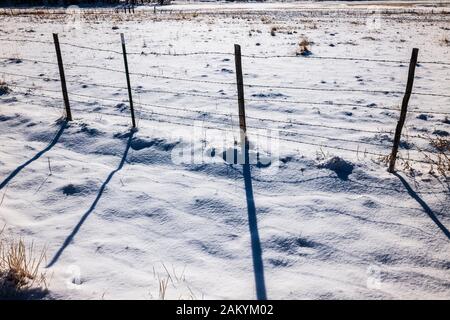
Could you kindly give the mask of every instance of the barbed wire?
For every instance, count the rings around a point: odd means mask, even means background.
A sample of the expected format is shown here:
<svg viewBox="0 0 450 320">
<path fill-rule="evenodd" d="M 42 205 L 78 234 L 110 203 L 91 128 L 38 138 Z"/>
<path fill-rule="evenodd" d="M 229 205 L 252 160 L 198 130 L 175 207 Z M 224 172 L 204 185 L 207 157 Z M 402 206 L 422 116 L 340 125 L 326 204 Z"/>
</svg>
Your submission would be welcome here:
<svg viewBox="0 0 450 320">
<path fill-rule="evenodd" d="M 122 89 L 127 90 L 127 87 L 123 86 L 116 86 L 118 85 L 100 83 L 86 82 L 77 80 L 73 80 L 69 78 L 65 77 L 67 78 L 65 79 L 67 83 L 73 83 L 81 85 L 85 85 L 99 87 L 103 88 Z M 21 77 L 39 80 L 46 82 L 51 80 L 52 81 L 60 82 L 60 78 L 57 78 L 45 76 L 35 76 L 20 74 L 8 72 L 1 70 L 0 69 L 0 73 L 7 75 Z"/>
<path fill-rule="evenodd" d="M 382 107 L 375 105 L 370 104 L 366 105 L 353 103 L 336 103 L 331 101 L 325 102 L 316 102 L 296 100 L 284 99 L 265 99 L 245 98 L 245 102 L 256 102 L 260 103 L 264 102 L 273 103 L 286 103 L 302 105 L 311 105 L 334 106 L 339 106 L 358 107 L 372 109 L 376 109 L 394 111 L 398 111 L 401 109 L 397 108 Z M 185 95 L 190 96 L 205 97 L 213 99 L 233 100 L 234 101 L 238 98 L 236 95 L 230 96 L 222 96 L 206 94 L 198 93 L 194 93 L 175 91 L 155 89 L 149 89 L 139 88 L 136 92 L 140 93 L 144 92 L 157 93 L 167 93 L 177 95 Z M 412 110 L 408 112 L 412 112 L 419 113 L 424 112 L 428 111 Z M 432 111 L 428 113 L 447 114 Z"/>
<path fill-rule="evenodd" d="M 316 138 L 326 139 L 332 141 L 340 141 L 353 143 L 358 144 L 372 145 L 376 146 L 387 147 L 381 143 L 367 142 L 354 140 L 341 138 L 331 137 L 324 136 L 295 131 L 276 128 L 276 131 L 283 133 L 290 134 L 306 136 Z M 153 115 L 154 114 L 162 116 L 167 116 L 172 117 L 181 118 L 185 119 L 185 117 L 177 115 L 162 114 L 153 111 L 141 110 L 141 113 L 145 113 Z M 251 125 L 247 125 L 247 128 L 254 129 L 266 130 L 268 127 L 262 127 L 253 125 L 249 124 Z M 205 121 L 219 124 L 223 124 L 223 122 L 211 121 L 202 119 Z M 258 118 L 254 118 L 254 119 L 262 120 Z M 194 119 L 188 118 L 192 121 Z"/>
<path fill-rule="evenodd" d="M 356 57 L 342 57 L 314 55 L 305 56 L 297 54 L 285 55 L 275 54 L 271 55 L 251 54 L 242 54 L 241 56 L 246 58 L 259 59 L 290 58 L 299 58 L 307 60 L 310 59 L 330 60 L 351 61 L 376 62 L 379 63 L 391 63 L 403 65 L 409 64 L 410 62 L 405 60 L 383 59 L 366 58 Z M 183 56 L 212 55 L 217 55 L 234 56 L 234 52 L 209 51 L 187 52 L 181 53 L 171 52 L 141 51 L 139 52 L 130 50 L 126 55 L 139 55 L 170 56 L 176 57 Z M 87 50 L 110 53 L 120 55 L 124 53 L 122 51 L 100 48 L 90 47 L 92 46 L 81 45 L 65 42 L 60 42 L 61 45 Z M 0 41 L 17 42 L 28 42 L 52 45 L 54 44 L 49 41 L 36 40 L 32 39 L 8 39 L 2 38 Z M 423 61 L 419 60 L 417 65 L 426 64 L 445 65 L 450 67 L 450 62 L 438 61 Z"/>
<path fill-rule="evenodd" d="M 394 108 L 379 106 L 372 103 L 366 104 L 366 105 L 354 103 L 343 103 L 328 101 L 330 102 L 317 102 L 303 101 L 284 99 L 286 100 L 276 99 L 251 99 L 245 98 L 245 101 L 255 102 L 284 103 L 298 104 L 307 105 L 313 105 L 332 106 L 341 107 L 339 106 L 348 107 L 375 109 L 391 111 L 400 111 L 400 108 Z M 450 115 L 450 112 L 445 112 L 431 111 L 415 108 L 417 109 L 408 110 L 408 113 L 424 113 L 444 115 Z"/>
<path fill-rule="evenodd" d="M 153 116 L 154 115 L 162 116 L 166 117 L 169 116 L 173 118 L 177 118 L 191 121 L 195 119 L 180 115 L 170 115 L 153 111 L 141 110 L 140 113 L 142 113 Z M 38 95 L 34 95 L 34 96 L 43 97 L 55 100 L 59 100 L 58 98 L 49 96 Z M 84 104 L 88 102 L 89 101 L 78 100 L 74 99 L 70 99 L 74 102 L 82 103 Z M 223 122 L 220 122 L 212 121 L 209 119 L 205 122 L 210 123 L 219 124 L 223 124 Z M 248 128 L 261 129 L 265 129 L 267 128 L 252 126 L 248 126 Z M 128 118 L 130 117 L 128 116 L 115 114 L 113 113 L 107 113 L 106 114 L 111 115 L 122 116 Z M 209 127 L 209 129 L 225 130 L 223 128 L 215 127 Z M 346 150 L 345 148 L 330 146 L 332 148 L 342 150 Z M 186 123 L 182 123 L 180 124 L 186 125 Z M 98 112 L 104 114 L 105 114 L 104 112 Z M 260 135 L 256 133 L 252 134 L 258 135 Z M 326 146 L 324 145 L 320 145 L 324 147 Z M 307 144 L 312 144 L 310 143 L 304 143 Z M 80 110 L 78 111 L 82 111 L 84 110 Z M 165 122 L 167 121 L 163 121 L 161 122 Z M 297 140 L 293 140 L 294 142 Z"/>
<path fill-rule="evenodd" d="M 245 84 L 246 87 L 272 88 L 301 90 L 322 91 L 353 92 L 378 93 L 389 94 L 401 94 L 404 92 L 398 91 L 373 90 L 338 88 L 315 88 L 295 86 L 276 86 L 257 84 Z M 376 133 L 380 131 L 366 130 L 329 126 L 292 121 L 292 120 L 285 121 L 281 120 L 247 117 L 250 119 L 261 121 L 266 121 L 282 123 L 292 125 L 315 126 L 327 128 Z M 194 79 L 157 75 L 136 72 L 130 74 L 140 76 L 175 80 L 180 81 L 199 82 L 204 83 L 226 85 L 236 85 L 236 82 L 226 82 Z M 228 114 L 223 114 L 200 110 L 192 110 L 181 108 L 151 104 L 142 104 L 142 105 L 151 107 L 169 109 L 187 112 L 196 112 L 224 116 L 228 116 Z M 125 73 L 124 71 L 105 67 L 96 66 L 71 63 L 73 64 L 66 64 L 67 67 L 72 68 L 82 67 L 83 68 L 91 68 L 114 72 Z M 303 135 L 319 138 L 365 144 L 381 145 L 369 142 L 363 142 L 345 139 L 327 137 L 315 135 L 309 135 L 305 134 Z M 20 60 L 46 64 L 57 65 L 55 62 L 21 58 L 4 58 L 14 62 Z M 104 98 L 100 98 L 88 95 L 71 93 L 71 95 L 93 99 L 99 99 L 107 101 L 124 102 L 112 99 Z M 414 92 L 414 94 L 428 96 L 450 97 L 450 95 L 445 95 L 433 93 L 428 93 Z M 58 93 L 60 91 L 40 89 L 49 92 Z M 256 99 L 248 99 L 246 100 L 260 102 L 264 100 Z M 127 89 L 124 87 L 120 87 L 111 85 L 109 87 L 114 88 Z M 33 89 L 37 89 L 35 88 L 21 86 L 22 88 Z M 275 101 L 279 102 L 284 100 L 271 99 Z M 233 99 L 226 97 L 221 97 L 227 99 Z M 423 138 L 417 135 L 416 138 Z M 57 81 L 57 78 L 51 79 Z M 86 84 L 82 82 L 75 83 Z M 166 116 L 168 114 L 159 114 Z M 218 98 L 212 96 L 207 97 Z M 389 108 L 382 108 L 387 109 L 394 110 Z M 265 99 L 266 102 L 270 99 Z M 38 77 L 33 78 L 38 79 Z"/>
<path fill-rule="evenodd" d="M 286 99 L 263 99 L 245 98 L 245 101 L 259 103 L 265 102 L 270 103 L 287 103 L 308 106 L 315 106 L 313 105 L 336 107 L 346 107 L 344 106 L 352 107 L 393 111 L 399 111 L 399 108 L 394 108 L 379 106 L 372 104 L 366 104 L 368 105 L 353 103 L 336 103 L 331 101 L 323 102 L 302 101 Z M 177 95 L 203 97 L 214 99 L 229 100 L 237 100 L 237 95 L 229 96 L 223 96 L 208 94 L 176 91 L 156 89 L 146 89 L 139 86 L 133 88 L 133 91 L 140 94 L 144 92 L 157 93 L 165 93 Z M 66 78 L 66 82 L 98 87 L 127 90 L 127 87 L 110 84 L 86 82 L 77 80 L 71 80 L 70 78 Z M 60 81 L 60 79 L 45 76 L 35 76 L 13 73 L 4 71 L 0 71 L 2 74 L 39 80 L 44 81 Z M 450 112 L 442 112 L 419 109 L 408 110 L 409 113 L 422 113 L 446 115 L 450 115 Z"/>
<path fill-rule="evenodd" d="M 330 128 L 340 130 L 349 130 L 353 131 L 374 133 L 378 134 L 382 132 L 379 131 L 367 130 L 352 128 L 347 128 L 335 126 L 329 126 L 292 121 L 293 120 L 278 120 L 272 119 L 251 117 L 247 116 L 248 119 L 265 122 L 263 121 L 293 125 Z M 332 141 L 343 141 L 357 144 L 381 146 L 386 147 L 381 143 L 371 142 L 332 137 L 324 136 L 277 128 L 277 131 L 284 133 L 307 136 L 317 138 L 326 139 Z M 220 113 L 203 110 L 197 110 L 152 104 L 141 103 L 141 105 L 153 108 L 160 108 L 166 110 L 171 110 L 195 113 L 203 115 L 210 115 L 227 117 L 230 115 L 226 113 Z M 71 94 L 74 96 L 85 98 L 108 101 L 116 103 L 122 103 L 126 101 L 107 98 L 102 98 L 81 94 Z M 142 110 L 139 112 L 155 114 L 162 116 L 176 117 L 177 118 L 181 116 L 175 115 L 164 113 L 160 113 L 153 111 Z M 59 100 L 59 98 L 49 96 L 26 93 L 33 96 L 50 98 Z M 215 119 L 208 119 L 205 121 L 219 124 L 223 124 L 223 121 L 215 121 Z M 249 125 L 248 128 L 261 129 L 266 129 L 266 127 L 258 127 L 253 125 Z M 53 90 L 42 89 L 40 90 L 59 94 L 59 91 Z M 26 89 L 38 89 L 36 88 L 16 85 L 16 87 Z M 420 136 L 408 136 L 425 140 L 426 139 Z M 79 100 L 70 99 L 75 102 Z M 81 103 L 86 103 L 86 101 L 81 101 Z M 192 121 L 196 119 L 188 118 Z"/>
<path fill-rule="evenodd" d="M 377 90 L 352 89 L 350 88 L 315 88 L 295 86 L 264 85 L 262 84 L 251 84 L 245 83 L 243 86 L 253 88 L 267 88 L 299 90 L 313 91 L 330 92 L 328 91 L 337 92 L 358 92 L 362 93 L 385 94 L 383 95 L 392 94 L 403 94 L 403 91 Z M 134 75 L 144 77 L 149 77 L 153 78 L 171 80 L 188 82 L 212 84 L 236 86 L 236 82 L 229 82 L 209 80 L 204 80 L 188 78 L 184 78 L 169 76 L 158 75 L 146 73 L 136 72 L 129 72 L 130 75 Z M 90 68 L 119 73 L 125 73 L 124 71 L 110 68 L 89 65 L 73 64 L 66 64 L 70 67 L 75 67 Z M 450 97 L 450 95 L 444 95 L 440 94 L 430 93 L 413 92 L 413 94 L 427 96 Z"/>
<path fill-rule="evenodd" d="M 343 151 L 351 152 L 357 154 L 369 155 L 376 156 L 382 158 L 386 158 L 387 154 L 371 151 L 366 149 L 362 150 L 358 149 L 352 149 L 344 147 L 334 146 L 312 142 L 306 141 L 302 141 L 291 139 L 284 137 L 277 137 L 277 139 L 284 141 L 300 144 L 314 146 L 327 149 L 333 149 Z M 183 126 L 189 126 L 201 128 L 206 129 L 216 130 L 228 132 L 229 130 L 215 126 L 215 127 L 210 126 L 206 125 L 198 126 L 192 123 L 180 122 L 176 122 L 172 120 L 163 119 L 147 118 L 142 117 L 139 119 L 146 121 L 152 121 L 164 123 L 168 123 L 175 124 Z M 429 164 L 427 161 L 413 158 L 406 158 L 399 156 L 396 158 L 404 161 L 408 161 L 420 163 Z M 111 113 L 105 112 L 99 112 L 99 114 L 121 117 L 128 118 L 130 117 L 120 114 Z M 254 136 L 266 138 L 273 139 L 273 136 L 266 135 L 259 133 L 250 133 L 250 136 Z M 194 119 L 185 117 L 178 115 L 170 115 L 173 117 L 191 121 Z M 158 115 L 167 116 L 167 114 L 163 114 L 152 112 L 151 115 Z M 86 101 L 72 100 L 79 103 L 86 103 Z M 45 107 L 47 105 L 37 104 L 41 106 Z M 219 124 L 224 124 L 221 122 L 216 122 Z M 256 128 L 259 129 L 267 129 L 265 128 Z"/>
<path fill-rule="evenodd" d="M 331 101 L 325 102 L 316 102 L 296 100 L 284 99 L 265 99 L 261 98 L 257 99 L 253 98 L 245 98 L 244 100 L 247 102 L 256 102 L 260 103 L 264 102 L 273 103 L 286 103 L 302 105 L 311 105 L 334 106 L 339 106 L 358 107 L 372 109 L 376 109 L 394 111 L 398 111 L 401 109 L 395 108 L 382 107 L 375 105 L 368 105 L 352 103 L 336 103 Z M 165 93 L 177 95 L 184 95 L 191 96 L 204 97 L 214 99 L 232 100 L 234 101 L 238 98 L 237 95 L 229 96 L 222 96 L 206 94 L 198 93 L 194 93 L 175 91 L 155 89 L 149 89 L 139 88 L 136 92 L 140 93 L 144 92 L 157 93 Z M 427 111 L 414 110 L 409 111 L 412 112 L 425 112 Z"/>
<path fill-rule="evenodd" d="M 394 63 L 404 65 L 409 65 L 410 61 L 395 60 L 383 59 L 359 58 L 357 57 L 343 57 L 325 56 L 315 55 L 312 55 L 308 56 L 304 56 L 305 60 L 310 59 L 331 60 L 336 60 L 357 61 L 371 62 L 386 63 Z M 420 59 L 417 63 L 418 65 L 423 64 L 429 64 L 446 65 L 450 65 L 450 62 L 436 61 L 420 61 Z"/>
<path fill-rule="evenodd" d="M 370 133 L 380 133 L 380 131 L 371 130 L 365 129 L 349 128 L 333 126 L 318 124 L 313 124 L 304 122 L 300 122 L 291 120 L 280 120 L 264 118 L 259 118 L 250 116 L 246 116 L 247 119 L 261 121 L 265 121 L 285 124 L 292 125 L 305 126 L 325 128 L 332 129 L 338 129 L 342 130 L 359 132 Z M 143 106 L 168 109 L 179 111 L 193 112 L 216 115 L 223 116 L 228 116 L 231 114 L 225 113 L 220 113 L 212 112 L 204 110 L 192 110 L 184 108 L 181 108 L 170 106 L 143 103 L 139 103 Z M 127 100 L 121 100 L 88 95 L 82 94 L 71 93 L 71 96 L 75 96 L 97 100 L 101 100 L 113 102 L 118 103 L 123 103 Z M 52 90 L 39 88 L 13 84 L 11 86 L 20 88 L 24 89 L 39 90 L 60 94 L 60 91 L 56 90 Z"/>
<path fill-rule="evenodd" d="M 226 113 L 221 113 L 204 110 L 190 109 L 178 107 L 163 105 L 144 103 L 139 103 L 140 105 L 150 107 L 165 109 L 179 111 L 196 113 L 203 114 L 209 114 L 219 116 L 230 116 Z M 109 98 L 94 96 L 85 94 L 71 93 L 70 96 L 72 96 L 106 101 L 117 103 L 123 103 L 128 101 L 127 99 L 121 100 Z M 47 92 L 55 93 L 59 94 L 62 93 L 58 90 L 53 90 L 40 88 L 13 84 L 10 86 L 23 89 L 32 90 L 39 90 Z M 33 95 L 39 97 L 48 97 L 58 99 L 58 98 L 42 95 L 38 95 L 27 92 L 26 94 Z M 76 101 L 78 100 L 70 99 L 72 101 Z"/>
<path fill-rule="evenodd" d="M 259 54 L 242 54 L 241 56 L 246 58 L 259 59 L 290 58 L 316 59 L 325 60 L 357 61 L 384 63 L 391 63 L 403 65 L 411 63 L 405 60 L 383 59 L 366 58 L 356 57 L 342 57 L 314 55 L 305 56 L 297 54 L 288 55 L 284 54 L 263 55 Z M 184 56 L 211 55 L 219 55 L 234 56 L 234 52 L 208 51 L 186 52 L 180 53 L 172 52 L 140 51 L 140 52 L 129 50 L 126 55 L 143 55 L 166 56 L 171 56 L 175 57 Z M 90 47 L 92 46 L 81 45 L 65 42 L 60 42 L 61 45 L 87 50 L 117 54 L 118 55 L 123 55 L 122 51 L 100 48 Z M 49 41 L 36 40 L 30 39 L 6 39 L 2 38 L 0 41 L 17 42 L 28 42 L 52 45 L 54 44 Z M 450 62 L 438 61 L 423 61 L 419 60 L 417 64 L 427 64 L 446 65 L 450 66 Z"/>
<path fill-rule="evenodd" d="M 10 39 L 0 38 L 0 41 L 9 42 L 17 42 L 22 43 L 24 42 L 37 43 L 51 45 L 54 43 L 50 41 L 37 40 L 29 38 L 25 39 Z"/>
<path fill-rule="evenodd" d="M 306 122 L 300 122 L 292 119 L 284 120 L 254 117 L 246 115 L 246 118 L 252 120 L 266 122 L 279 123 L 285 125 L 291 125 L 313 127 L 332 129 L 356 132 L 371 133 L 375 134 L 390 133 L 392 132 L 384 132 L 380 130 L 374 130 L 333 126 L 321 124 L 314 124 Z M 196 113 L 204 115 L 211 115 L 225 117 L 231 116 L 229 113 L 223 113 L 194 109 L 189 109 L 178 107 L 164 105 L 144 103 L 140 103 L 140 105 L 148 107 L 158 108 L 166 110 L 171 110 Z M 101 97 L 83 94 L 71 93 L 71 96 L 107 101 L 117 103 L 123 103 L 128 100 L 121 100 Z M 40 90 L 60 94 L 60 90 L 53 90 L 14 84 L 10 86 L 31 90 Z M 415 138 L 428 141 L 429 140 L 419 135 L 408 135 L 408 138 Z M 364 143 L 363 141 L 358 143 Z M 372 144 L 371 142 L 366 144 Z"/>
<path fill-rule="evenodd" d="M 22 61 L 26 61 L 36 63 L 40 63 L 52 65 L 59 65 L 57 64 L 59 63 L 50 61 L 35 59 L 27 58 L 9 57 L 0 57 L 0 59 L 1 59 L 13 62 Z"/>
<path fill-rule="evenodd" d="M 333 92 L 354 92 L 374 94 L 382 94 L 386 95 L 391 94 L 401 94 L 405 93 L 401 91 L 379 90 L 356 89 L 348 88 L 316 88 L 296 86 L 265 85 L 261 84 L 249 84 L 247 83 L 243 86 L 251 88 L 268 88 L 277 89 L 300 90 L 308 91 Z M 224 85 L 231 85 L 235 86 L 236 82 L 230 82 L 184 78 L 151 74 L 138 72 L 129 72 L 130 75 L 134 75 L 144 77 L 188 82 Z M 94 69 L 118 73 L 124 74 L 126 71 L 105 67 L 82 64 L 67 63 L 63 66 L 71 68 L 85 68 Z M 0 59 L 11 60 L 11 61 L 20 60 L 46 64 L 57 65 L 57 63 L 48 61 L 23 58 L 0 57 Z M 429 96 L 450 98 L 450 95 L 448 95 L 433 93 L 413 92 L 412 94 L 424 96 Z"/>
</svg>

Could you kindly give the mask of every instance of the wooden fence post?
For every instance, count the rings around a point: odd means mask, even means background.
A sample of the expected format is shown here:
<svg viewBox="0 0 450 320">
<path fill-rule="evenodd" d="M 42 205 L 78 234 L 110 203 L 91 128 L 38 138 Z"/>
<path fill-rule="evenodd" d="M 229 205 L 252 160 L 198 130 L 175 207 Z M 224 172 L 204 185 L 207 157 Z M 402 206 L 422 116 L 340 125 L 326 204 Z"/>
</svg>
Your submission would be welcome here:
<svg viewBox="0 0 450 320">
<path fill-rule="evenodd" d="M 124 35 L 125 34 L 121 33 L 121 40 L 122 48 L 124 59 L 125 70 L 127 83 L 129 99 L 131 113 L 132 121 L 132 127 L 136 129 L 136 124 L 135 119 L 133 102 L 132 97 L 132 92 L 130 82 L 128 66 L 127 59 L 126 49 Z"/>
<path fill-rule="evenodd" d="M 414 48 L 412 52 L 411 60 L 410 61 L 408 77 L 406 89 L 404 97 L 402 103 L 400 117 L 397 124 L 392 151 L 390 157 L 390 161 L 388 171 L 393 174 L 395 170 L 395 164 L 398 150 L 401 137 L 401 133 L 406 117 L 408 105 L 412 91 L 416 66 L 417 62 L 418 54 L 419 49 Z"/>
<path fill-rule="evenodd" d="M 59 43 L 58 34 L 54 33 L 53 34 L 53 38 L 55 46 L 58 64 L 60 77 L 63 96 L 65 106 L 66 114 L 66 120 L 68 121 L 72 121 L 72 116 L 70 106 L 67 89 L 64 70 L 63 64 L 60 47 Z"/>
<path fill-rule="evenodd" d="M 241 49 L 240 45 L 236 44 L 234 45 L 235 53 L 235 64 L 237 84 L 239 114 L 240 137 L 241 139 L 241 149 L 244 155 L 248 153 L 248 143 L 246 131 L 245 105 L 244 96 L 244 89 L 242 69 L 241 56 Z"/>
</svg>

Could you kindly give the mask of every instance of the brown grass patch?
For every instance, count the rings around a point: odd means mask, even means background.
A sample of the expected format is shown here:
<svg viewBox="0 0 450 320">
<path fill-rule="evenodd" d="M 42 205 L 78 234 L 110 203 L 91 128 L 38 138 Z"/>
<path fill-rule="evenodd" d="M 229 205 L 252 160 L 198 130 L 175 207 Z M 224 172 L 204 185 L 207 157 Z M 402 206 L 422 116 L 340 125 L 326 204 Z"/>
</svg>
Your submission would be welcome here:
<svg viewBox="0 0 450 320">
<path fill-rule="evenodd" d="M 5 299 L 38 299 L 44 297 L 47 293 L 47 282 L 46 273 L 41 271 L 41 266 L 45 260 L 45 250 L 40 252 L 36 252 L 34 244 L 26 245 L 24 240 L 7 238 L 4 235 L 4 227 L 0 233 L 0 298 Z"/>
</svg>

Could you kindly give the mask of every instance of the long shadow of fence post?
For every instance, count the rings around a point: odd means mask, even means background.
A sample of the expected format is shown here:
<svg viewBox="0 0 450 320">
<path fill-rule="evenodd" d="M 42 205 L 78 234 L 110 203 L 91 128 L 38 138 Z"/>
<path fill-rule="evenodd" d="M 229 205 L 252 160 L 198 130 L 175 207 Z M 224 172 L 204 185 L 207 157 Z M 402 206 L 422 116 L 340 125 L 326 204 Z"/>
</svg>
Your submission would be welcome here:
<svg viewBox="0 0 450 320">
<path fill-rule="evenodd" d="M 433 211 L 427 204 L 412 188 L 408 183 L 402 176 L 395 172 L 393 174 L 400 179 L 400 180 L 407 190 L 410 196 L 416 200 L 422 207 L 427 214 L 433 221 L 441 230 L 447 237 L 449 240 L 450 238 L 450 231 L 440 222 L 438 218 Z"/>
<path fill-rule="evenodd" d="M 4 188 L 18 173 L 26 167 L 33 162 L 37 160 L 44 154 L 48 151 L 53 148 L 53 146 L 57 143 L 64 131 L 67 127 L 68 126 L 66 121 L 64 121 L 54 137 L 47 147 L 40 151 L 36 154 L 30 159 L 18 167 L 12 172 L 10 173 L 8 177 L 3 180 L 0 184 L 0 190 Z"/>
<path fill-rule="evenodd" d="M 132 139 L 135 131 L 131 129 L 128 139 L 124 153 L 118 167 L 110 173 L 106 179 L 101 186 L 97 195 L 94 201 L 90 207 L 83 215 L 80 220 L 66 239 L 60 248 L 53 257 L 47 267 L 48 268 L 54 265 L 60 257 L 66 248 L 72 241 L 85 221 L 88 217 L 94 210 L 99 201 L 103 194 L 106 187 L 115 174 L 116 173 L 121 170 L 126 160 L 129 150 L 131 146 Z"/>
<path fill-rule="evenodd" d="M 262 257 L 262 251 L 257 222 L 256 209 L 254 199 L 252 183 L 251 170 L 249 162 L 248 146 L 245 149 L 245 161 L 243 165 L 243 173 L 246 193 L 247 207 L 248 211 L 249 227 L 251 239 L 252 255 L 256 290 L 257 300 L 267 300 L 267 296 L 265 284 L 264 269 Z"/>
</svg>

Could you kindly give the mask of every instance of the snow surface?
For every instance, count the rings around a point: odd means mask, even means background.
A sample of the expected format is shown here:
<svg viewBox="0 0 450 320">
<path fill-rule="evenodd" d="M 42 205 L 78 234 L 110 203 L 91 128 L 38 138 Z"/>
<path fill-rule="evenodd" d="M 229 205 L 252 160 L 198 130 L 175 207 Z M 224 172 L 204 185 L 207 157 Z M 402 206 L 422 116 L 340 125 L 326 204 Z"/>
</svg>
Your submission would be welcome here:
<svg viewBox="0 0 450 320">
<path fill-rule="evenodd" d="M 369 28 L 371 18 L 345 14 L 326 16 L 317 3 L 318 14 L 307 18 L 293 10 L 307 4 L 275 4 L 284 10 L 270 10 L 268 3 L 261 14 L 261 4 L 198 4 L 211 10 L 240 8 L 229 14 L 175 12 L 181 8 L 175 4 L 154 15 L 151 8 L 140 8 L 135 15 L 101 15 L 73 20 L 65 16 L 0 16 L 0 38 L 41 40 L 49 44 L 2 42 L 0 71 L 40 77 L 44 80 L 2 74 L 12 91 L 0 96 L 0 221 L 11 233 L 47 247 L 48 273 L 52 274 L 49 297 L 69 299 L 159 299 L 159 281 L 171 273 L 166 298 L 252 299 L 266 295 L 270 299 L 450 299 L 450 207 L 448 183 L 429 174 L 427 165 L 413 162 L 414 177 L 402 170 L 396 175 L 389 174 L 377 156 L 364 153 L 365 149 L 388 155 L 403 94 L 372 94 L 361 92 L 314 91 L 245 87 L 247 116 L 294 123 L 247 120 L 249 126 L 294 131 L 279 143 L 279 161 L 266 168 L 252 165 L 250 174 L 242 165 L 230 165 L 221 158 L 239 136 L 235 86 L 131 76 L 138 118 L 138 132 L 131 131 L 126 89 L 97 87 L 94 83 L 125 87 L 125 74 L 67 66 L 71 64 L 86 64 L 123 70 L 123 58 L 113 53 L 84 50 L 64 43 L 121 51 L 119 33 L 124 32 L 129 52 L 181 53 L 203 51 L 233 52 L 233 43 L 240 43 L 243 54 L 289 55 L 293 58 L 254 59 L 243 57 L 244 82 L 276 86 L 404 91 L 408 69 L 407 63 L 339 61 L 294 57 L 301 38 L 310 39 L 313 56 L 361 57 L 408 61 L 413 47 L 419 47 L 419 61 L 449 61 L 449 46 L 441 42 L 449 33 L 449 16 L 436 14 L 400 14 L 388 17 L 381 15 L 380 27 Z M 223 82 L 235 82 L 233 55 L 159 56 L 129 55 L 130 71 L 164 76 Z M 449 97 L 412 96 L 410 109 L 426 110 L 408 114 L 405 133 L 412 135 L 450 132 L 450 124 L 440 112 L 449 112 Z M 415 91 L 449 94 L 450 66 L 419 63 L 416 73 Z M 31 62 L 24 59 L 56 61 L 51 33 L 59 32 L 74 120 L 65 125 L 60 88 L 57 66 Z M 192 140 L 204 163 L 185 164 L 172 161 L 176 150 Z M 404 137 L 400 154 L 404 157 L 422 157 L 413 147 L 429 150 L 428 140 Z M 358 104 L 369 107 L 338 106 L 271 102 L 267 99 Z M 255 137 L 256 128 L 248 128 L 250 143 L 262 153 L 269 151 Z M 146 103 L 201 111 L 195 112 L 149 107 Z M 182 95 L 186 93 L 230 97 L 234 100 Z M 356 153 L 315 144 L 360 150 Z M 191 125 L 208 125 L 196 133 Z M 298 126 L 294 122 L 305 122 L 316 126 Z M 89 95 L 97 98 L 80 98 L 72 94 Z M 276 26 L 275 37 L 269 31 Z M 14 84 L 34 89 L 17 88 Z M 322 125 L 349 129 L 326 128 Z M 202 111 L 226 114 L 213 115 Z"/>
</svg>

